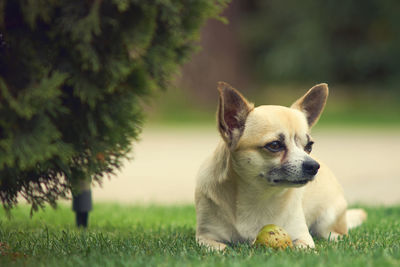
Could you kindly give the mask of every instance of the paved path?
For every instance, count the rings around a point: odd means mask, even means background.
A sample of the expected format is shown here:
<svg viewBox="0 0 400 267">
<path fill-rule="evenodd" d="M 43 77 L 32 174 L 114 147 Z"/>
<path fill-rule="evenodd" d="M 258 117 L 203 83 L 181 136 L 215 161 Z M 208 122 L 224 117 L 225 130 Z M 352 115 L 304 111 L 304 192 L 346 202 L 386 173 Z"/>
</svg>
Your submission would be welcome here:
<svg viewBox="0 0 400 267">
<path fill-rule="evenodd" d="M 145 128 L 141 136 L 141 141 L 135 145 L 133 154 L 134 160 L 126 163 L 123 169 L 113 179 L 104 181 L 102 188 L 98 186 L 93 190 L 94 201 L 98 202 L 107 201 L 112 201 L 124 203 L 162 203 L 166 204 L 179 203 L 193 203 L 193 194 L 195 182 L 195 176 L 201 162 L 214 150 L 219 138 L 217 131 L 213 128 L 152 128 Z M 316 142 L 313 153 L 321 160 L 328 164 L 337 176 L 343 186 L 346 196 L 350 203 L 384 204 L 400 204 L 400 129 L 383 131 L 359 129 L 355 130 L 346 129 L 324 130 L 317 130 L 312 134 Z"/>
</svg>

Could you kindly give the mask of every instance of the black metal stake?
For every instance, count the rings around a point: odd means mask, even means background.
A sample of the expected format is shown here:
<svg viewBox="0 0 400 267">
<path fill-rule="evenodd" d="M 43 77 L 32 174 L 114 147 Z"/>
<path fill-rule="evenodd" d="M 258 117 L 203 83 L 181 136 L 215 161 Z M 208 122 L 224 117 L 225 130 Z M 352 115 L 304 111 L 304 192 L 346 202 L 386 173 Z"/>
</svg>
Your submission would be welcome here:
<svg viewBox="0 0 400 267">
<path fill-rule="evenodd" d="M 87 212 L 76 212 L 76 224 L 78 227 L 83 226 L 81 227 L 87 228 L 88 222 L 88 217 L 89 213 Z"/>
<path fill-rule="evenodd" d="M 76 223 L 77 227 L 82 227 L 87 228 L 88 225 L 89 213 L 92 209 L 92 194 L 90 188 L 89 190 L 85 190 L 76 195 L 73 195 L 73 210 L 76 214 Z"/>
</svg>

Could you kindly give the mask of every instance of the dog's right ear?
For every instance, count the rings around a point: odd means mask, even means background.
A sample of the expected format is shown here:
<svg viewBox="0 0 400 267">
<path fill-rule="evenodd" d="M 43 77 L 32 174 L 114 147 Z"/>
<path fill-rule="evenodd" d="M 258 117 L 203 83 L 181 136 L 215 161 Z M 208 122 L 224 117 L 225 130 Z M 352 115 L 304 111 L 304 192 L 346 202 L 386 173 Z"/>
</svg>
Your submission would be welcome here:
<svg viewBox="0 0 400 267">
<path fill-rule="evenodd" d="M 244 130 L 245 124 L 246 119 L 250 111 L 254 108 L 253 104 L 248 102 L 238 91 L 228 84 L 224 82 L 218 82 L 218 90 L 220 95 L 219 100 L 217 116 L 218 126 L 220 132 L 222 137 L 228 146 L 231 150 L 235 149 L 238 142 Z"/>
</svg>

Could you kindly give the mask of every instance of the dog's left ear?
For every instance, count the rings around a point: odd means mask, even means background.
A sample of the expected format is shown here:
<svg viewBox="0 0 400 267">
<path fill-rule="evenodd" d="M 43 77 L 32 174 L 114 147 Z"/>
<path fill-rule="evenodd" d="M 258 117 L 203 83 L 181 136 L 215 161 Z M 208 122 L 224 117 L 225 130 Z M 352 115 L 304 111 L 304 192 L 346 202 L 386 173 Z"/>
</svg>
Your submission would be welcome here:
<svg viewBox="0 0 400 267">
<path fill-rule="evenodd" d="M 220 95 L 219 100 L 217 115 L 218 127 L 222 137 L 230 149 L 235 149 L 236 146 L 244 130 L 245 122 L 250 111 L 254 108 L 253 104 L 248 102 L 238 91 L 228 84 L 224 82 L 218 82 L 218 90 Z"/>
<path fill-rule="evenodd" d="M 308 124 L 310 128 L 317 122 L 322 112 L 327 100 L 329 89 L 328 91 L 328 86 L 325 82 L 320 84 L 316 85 L 309 90 L 305 95 L 293 103 L 291 107 L 297 109 L 301 111 L 305 114 Z"/>
</svg>

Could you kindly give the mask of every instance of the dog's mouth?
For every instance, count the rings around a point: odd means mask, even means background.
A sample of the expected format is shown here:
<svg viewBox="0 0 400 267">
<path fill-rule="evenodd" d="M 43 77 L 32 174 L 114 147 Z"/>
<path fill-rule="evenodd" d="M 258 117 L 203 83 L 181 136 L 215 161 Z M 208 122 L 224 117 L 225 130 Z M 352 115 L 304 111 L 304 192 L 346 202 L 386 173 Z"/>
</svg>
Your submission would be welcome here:
<svg viewBox="0 0 400 267">
<path fill-rule="evenodd" d="M 276 179 L 271 181 L 276 184 L 284 184 L 291 185 L 289 184 L 298 185 L 303 185 L 309 182 L 310 180 L 311 179 L 306 179 L 291 181 L 286 180 L 282 179 Z"/>
</svg>

